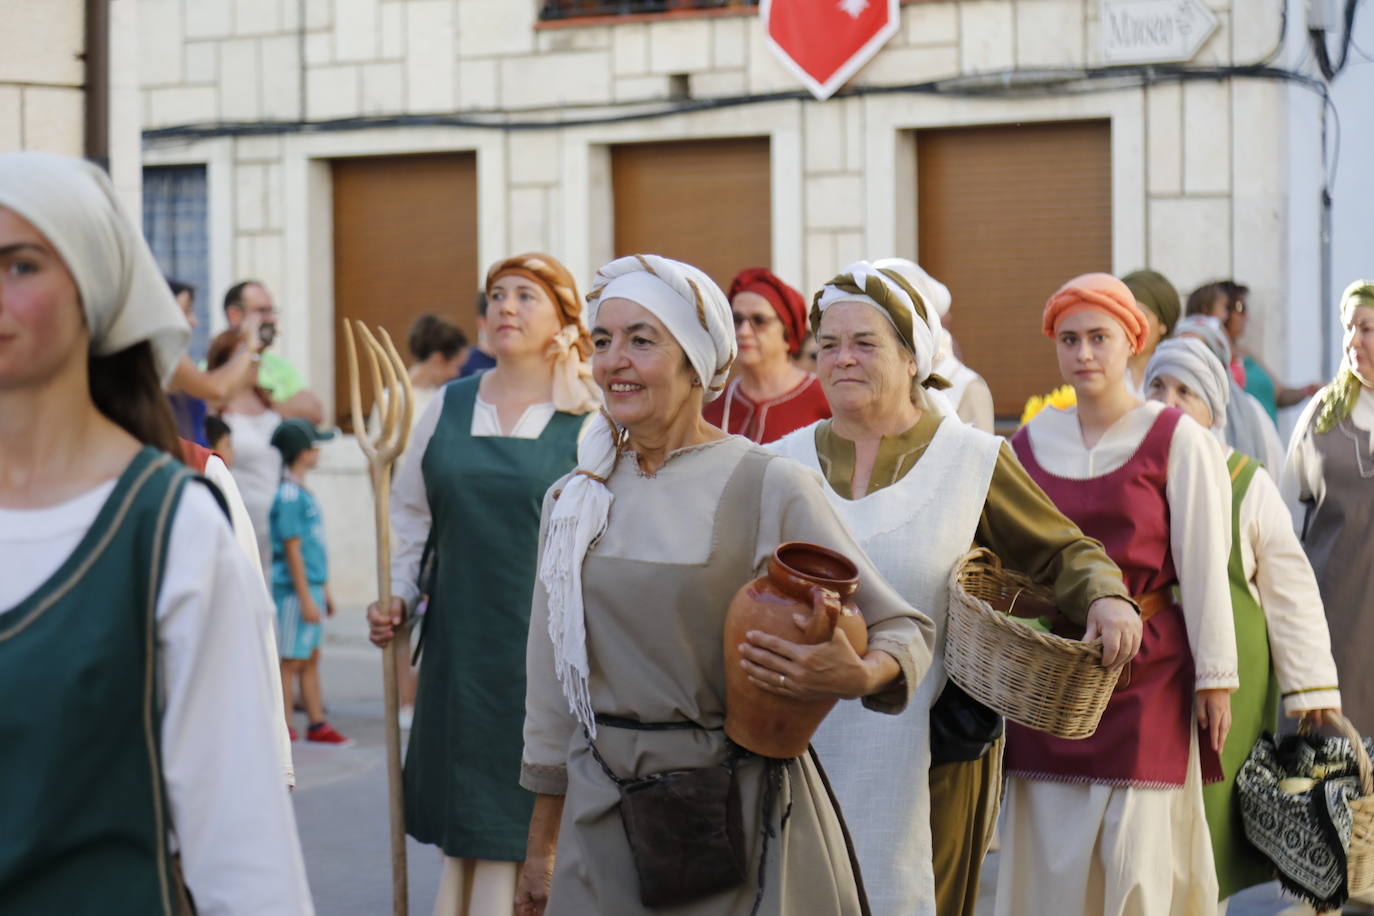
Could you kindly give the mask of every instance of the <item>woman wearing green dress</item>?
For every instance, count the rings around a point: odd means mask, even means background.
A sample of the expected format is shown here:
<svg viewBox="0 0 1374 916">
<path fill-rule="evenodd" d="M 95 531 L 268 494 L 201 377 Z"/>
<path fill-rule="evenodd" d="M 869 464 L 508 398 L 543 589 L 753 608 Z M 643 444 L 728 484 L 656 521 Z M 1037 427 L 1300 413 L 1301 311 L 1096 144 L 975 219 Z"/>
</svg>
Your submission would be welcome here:
<svg viewBox="0 0 1374 916">
<path fill-rule="evenodd" d="M 435 915 L 510 913 L 535 795 L 519 786 L 525 689 L 524 668 L 541 501 L 549 485 L 574 466 L 580 432 L 601 402 L 586 362 L 590 347 L 574 280 L 552 256 L 531 253 L 499 261 L 489 270 L 486 281 L 488 337 L 496 368 L 447 384 L 416 422 L 409 447 L 418 460 L 404 461 L 393 486 L 392 523 L 396 546 L 392 567 L 393 605 L 388 614 L 375 604 L 368 610 L 373 642 L 383 647 L 423 593 L 429 596 L 419 627 L 423 660 L 404 773 L 406 830 L 418 840 L 440 846 L 445 857 Z M 433 557 L 424 582 L 419 581 L 426 547 Z"/>
<path fill-rule="evenodd" d="M 1328 710 L 1339 710 L 1341 701 L 1328 630 L 1315 575 L 1291 526 L 1288 512 L 1273 480 L 1254 458 L 1228 448 L 1227 465 L 1232 488 L 1232 533 L 1229 576 L 1241 685 L 1231 696 L 1232 727 L 1221 756 L 1224 780 L 1203 786 L 1204 803 L 1213 847 L 1221 899 L 1271 879 L 1272 867 L 1246 840 L 1233 792 L 1236 775 L 1261 732 L 1277 729 L 1279 702 L 1289 717 L 1307 716 L 1319 726 Z M 1227 370 L 1203 342 L 1185 337 L 1161 343 L 1145 372 L 1147 396 L 1179 408 L 1223 441 L 1230 387 Z"/>
<path fill-rule="evenodd" d="M 174 420 L 162 390 L 185 348 L 190 331 L 142 238 L 120 208 L 109 176 L 85 161 L 38 152 L 0 155 L 0 699 L 0 910 L 7 914 L 169 914 L 195 911 L 204 915 L 308 916 L 313 911 L 277 741 L 280 712 L 272 710 L 272 676 L 262 647 L 272 611 L 261 579 L 240 549 L 215 497 L 180 461 Z"/>
</svg>

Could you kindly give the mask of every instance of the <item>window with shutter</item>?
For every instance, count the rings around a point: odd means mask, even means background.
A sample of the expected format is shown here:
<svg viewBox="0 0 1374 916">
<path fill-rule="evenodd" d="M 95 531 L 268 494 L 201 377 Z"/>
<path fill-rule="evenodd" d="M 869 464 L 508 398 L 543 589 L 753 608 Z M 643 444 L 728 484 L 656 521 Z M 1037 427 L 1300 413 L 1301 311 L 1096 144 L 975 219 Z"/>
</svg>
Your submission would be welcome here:
<svg viewBox="0 0 1374 916">
<path fill-rule="evenodd" d="M 476 156 L 472 152 L 340 159 L 332 161 L 334 274 L 335 399 L 337 424 L 348 431 L 352 427 L 347 392 L 347 362 L 339 319 L 346 317 L 385 327 L 407 362 L 406 337 L 411 322 L 422 313 L 434 312 L 456 323 L 476 341 L 475 299 L 482 275 L 477 248 Z M 363 377 L 364 413 L 371 411 L 371 384 Z"/>
<path fill-rule="evenodd" d="M 614 200 L 614 249 L 616 256 L 651 252 L 684 261 L 702 269 L 725 289 L 739 269 L 751 266 L 772 266 L 770 140 L 764 137 L 617 145 L 611 148 L 612 185 Z"/>
<path fill-rule="evenodd" d="M 1092 120 L 920 130 L 916 132 L 918 249 L 920 264 L 951 289 L 951 328 L 966 363 L 985 377 L 992 391 L 998 419 L 1018 419 L 1027 398 L 1062 385 L 1051 343 L 1040 334 L 1043 303 L 1062 283 L 1081 272 L 1112 270 L 1111 137 L 1109 120 Z"/>
</svg>

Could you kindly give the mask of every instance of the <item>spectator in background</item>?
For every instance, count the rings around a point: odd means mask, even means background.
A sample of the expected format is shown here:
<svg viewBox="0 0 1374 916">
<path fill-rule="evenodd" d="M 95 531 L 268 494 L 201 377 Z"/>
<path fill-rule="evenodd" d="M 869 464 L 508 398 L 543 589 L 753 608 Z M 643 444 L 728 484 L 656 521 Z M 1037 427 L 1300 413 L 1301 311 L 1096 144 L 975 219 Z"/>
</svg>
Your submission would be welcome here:
<svg viewBox="0 0 1374 916">
<path fill-rule="evenodd" d="M 246 323 L 245 337 L 256 329 L 257 344 L 261 358 L 257 371 L 257 386 L 267 393 L 273 410 L 282 417 L 299 417 L 317 425 L 323 421 L 323 405 L 317 395 L 307 389 L 303 378 L 297 369 L 284 358 L 269 349 L 279 332 L 278 312 L 271 294 L 259 280 L 245 280 L 234 285 L 225 294 L 223 306 L 229 329 L 237 330 Z"/>
<path fill-rule="evenodd" d="M 1153 270 L 1141 269 L 1126 275 L 1121 279 L 1130 290 L 1144 313 L 1148 324 L 1148 335 L 1140 353 L 1128 358 L 1128 382 L 1137 396 L 1143 399 L 1145 395 L 1144 386 L 1145 371 L 1149 361 L 1160 341 L 1170 335 L 1180 318 L 1182 304 L 1176 288 L 1161 274 Z"/>
<path fill-rule="evenodd" d="M 469 344 L 466 335 L 456 324 L 434 314 L 424 314 L 414 321 L 408 333 L 408 347 L 414 360 L 409 370 L 414 393 L 414 420 L 418 418 L 440 388 L 458 376 L 469 355 Z"/>
<path fill-rule="evenodd" d="M 1246 392 L 1257 400 L 1276 424 L 1278 409 L 1294 406 L 1315 394 L 1322 386 L 1317 382 L 1294 388 L 1288 387 L 1239 340 L 1247 328 L 1250 312 L 1248 300 L 1249 288 L 1232 280 L 1223 280 L 1216 285 L 1224 298 L 1224 314 L 1218 309 L 1214 314 L 1223 320 L 1225 328 L 1231 340 L 1235 363 L 1239 365 L 1240 373 L 1238 380 Z"/>
<path fill-rule="evenodd" d="M 334 605 L 328 589 L 328 564 L 319 505 L 305 483 L 306 474 L 319 464 L 318 442 L 332 438 L 334 433 L 321 431 L 302 419 L 296 418 L 283 421 L 273 432 L 270 445 L 280 453 L 283 472 L 270 511 L 270 537 L 272 549 L 271 582 L 274 602 L 277 609 L 277 631 L 284 712 L 290 736 L 294 741 L 292 679 L 299 678 L 301 697 L 308 718 L 307 741 L 343 746 L 353 743 L 326 722 L 319 673 L 319 657 L 323 617 L 334 615 Z"/>
<path fill-rule="evenodd" d="M 476 298 L 477 343 L 469 351 L 459 371 L 459 377 L 466 377 L 480 371 L 495 368 L 496 359 L 489 346 L 486 327 L 487 297 L 485 291 L 479 291 Z"/>
<path fill-rule="evenodd" d="M 257 385 L 255 372 L 235 386 L 223 401 L 212 403 L 211 408 L 230 429 L 234 461 L 231 469 L 244 501 L 257 539 L 261 569 L 268 570 L 271 566 L 271 550 L 269 514 L 281 475 L 281 456 L 271 445 L 271 436 L 283 418 L 274 410 L 268 394 Z M 212 371 L 231 360 L 243 343 L 238 331 L 229 330 L 212 339 L 207 356 L 207 365 Z"/>
<path fill-rule="evenodd" d="M 218 455 L 226 467 L 232 469 L 234 462 L 234 456 L 231 431 L 221 417 L 213 415 L 207 415 L 204 426 L 206 435 L 207 447 Z"/>
<path fill-rule="evenodd" d="M 201 371 L 186 353 L 181 354 L 168 387 L 168 393 L 180 437 L 202 446 L 209 446 L 205 428 L 207 402 L 223 400 L 230 391 L 250 376 L 254 368 L 252 356 L 261 350 L 256 333 L 256 323 L 247 323 L 242 330 L 250 336 L 228 362 L 213 371 Z M 168 278 L 168 284 L 189 325 L 193 328 L 199 323 L 194 313 L 194 286 Z"/>
</svg>

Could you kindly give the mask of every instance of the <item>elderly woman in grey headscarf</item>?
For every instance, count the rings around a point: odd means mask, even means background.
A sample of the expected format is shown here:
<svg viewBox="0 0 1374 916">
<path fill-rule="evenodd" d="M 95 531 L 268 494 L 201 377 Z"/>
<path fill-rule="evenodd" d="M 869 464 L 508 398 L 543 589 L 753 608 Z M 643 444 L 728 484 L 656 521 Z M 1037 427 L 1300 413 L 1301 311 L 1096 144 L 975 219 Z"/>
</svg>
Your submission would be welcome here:
<svg viewBox="0 0 1374 916">
<path fill-rule="evenodd" d="M 1227 460 L 1232 492 L 1232 535 L 1229 574 L 1238 654 L 1240 687 L 1231 695 L 1232 728 L 1221 755 L 1224 780 L 1203 786 L 1204 802 L 1214 851 L 1221 899 L 1270 879 L 1271 866 L 1245 839 L 1233 791 L 1236 774 L 1260 734 L 1277 728 L 1279 699 L 1288 716 L 1309 716 L 1320 725 L 1327 710 L 1339 710 L 1341 703 L 1327 625 L 1316 579 L 1290 523 L 1290 517 L 1273 478 L 1252 457 L 1229 447 Z M 1203 341 L 1185 337 L 1162 342 L 1146 368 L 1145 381 L 1148 396 L 1183 411 L 1224 442 L 1233 378 Z"/>
<path fill-rule="evenodd" d="M 1274 425 L 1260 403 L 1243 389 L 1228 372 L 1227 377 L 1228 394 L 1223 439 L 1225 444 L 1260 461 L 1276 475 L 1283 465 L 1285 450 Z M 1179 320 L 1173 333 L 1176 338 L 1194 338 L 1204 343 L 1217 359 L 1230 366 L 1231 344 L 1221 321 L 1215 317 L 1195 314 L 1186 316 Z"/>
<path fill-rule="evenodd" d="M 866 558 L 830 505 L 814 475 L 702 420 L 702 403 L 721 392 L 736 350 L 730 308 L 719 288 L 698 268 L 647 254 L 618 259 L 599 270 L 589 296 L 594 378 L 606 396 L 607 417 L 582 439 L 576 470 L 551 487 L 543 511 L 540 570 L 531 615 L 522 785 L 538 793 L 517 903 L 518 914 L 646 913 L 665 866 L 697 875 L 716 864 L 714 879 L 685 878 L 672 890 L 673 913 L 719 916 L 808 912 L 854 915 L 865 909 L 836 808 L 811 757 L 772 761 L 742 753 L 723 737 L 725 679 L 722 633 L 726 608 L 737 590 L 761 571 L 779 544 L 809 541 L 842 553 L 859 565 L 870 647 L 860 656 L 842 634 L 816 646 L 803 646 L 751 632 L 741 664 L 757 686 L 783 697 L 860 697 L 872 710 L 901 713 L 931 662 L 932 624 L 895 594 Z M 713 771 L 722 764 L 732 767 L 737 792 L 694 805 L 692 811 L 719 814 L 713 828 L 724 838 L 735 805 L 743 858 L 731 879 L 731 863 L 696 847 L 678 858 L 648 840 L 632 846 L 623 825 L 622 783 L 669 771 Z M 648 827 L 672 837 L 681 825 L 656 821 Z"/>
<path fill-rule="evenodd" d="M 89 163 L 61 156 L 17 152 L 0 157 L 0 694 L 11 701 L 0 705 L 0 810 L 12 825 L 0 847 L 0 897 L 9 909 L 35 913 L 106 912 L 115 901 L 128 912 L 171 913 L 192 897 L 197 913 L 301 914 L 312 911 L 295 825 L 275 743 L 276 722 L 258 624 L 272 615 L 266 594 L 214 497 L 178 461 L 174 422 L 162 390 L 190 332 L 145 243 L 122 212 L 109 178 Z M 182 867 L 173 868 L 172 835 Z"/>
</svg>

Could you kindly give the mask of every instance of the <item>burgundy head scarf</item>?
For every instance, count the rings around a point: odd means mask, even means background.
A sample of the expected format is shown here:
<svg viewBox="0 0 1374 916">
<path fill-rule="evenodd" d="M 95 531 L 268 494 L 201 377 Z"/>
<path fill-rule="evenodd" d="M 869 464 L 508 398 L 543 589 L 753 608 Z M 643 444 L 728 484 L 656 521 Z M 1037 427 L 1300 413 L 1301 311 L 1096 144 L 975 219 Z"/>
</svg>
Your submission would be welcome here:
<svg viewBox="0 0 1374 916">
<path fill-rule="evenodd" d="M 757 267 L 743 269 L 733 280 L 728 291 L 728 298 L 732 301 L 739 292 L 750 292 L 763 296 L 772 306 L 785 328 L 790 353 L 795 356 L 800 352 L 801 344 L 807 333 L 807 311 L 805 303 L 799 292 L 781 280 L 766 268 Z"/>
</svg>

